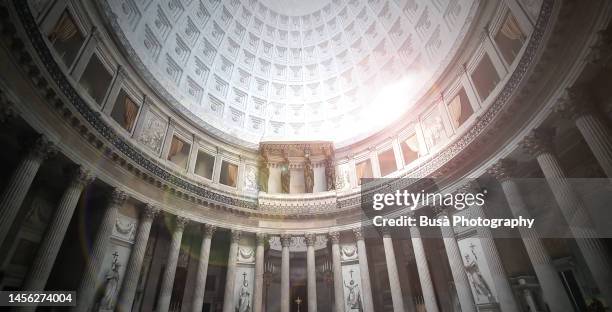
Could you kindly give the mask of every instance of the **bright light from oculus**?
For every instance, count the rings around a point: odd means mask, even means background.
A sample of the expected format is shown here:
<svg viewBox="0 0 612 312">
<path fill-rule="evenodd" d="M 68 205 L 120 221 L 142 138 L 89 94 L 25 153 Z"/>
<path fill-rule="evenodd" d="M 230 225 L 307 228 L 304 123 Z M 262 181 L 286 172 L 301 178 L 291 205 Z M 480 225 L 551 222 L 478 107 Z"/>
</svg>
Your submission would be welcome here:
<svg viewBox="0 0 612 312">
<path fill-rule="evenodd" d="M 346 138 L 358 136 L 379 130 L 389 125 L 401 117 L 414 103 L 414 97 L 416 92 L 422 83 L 419 79 L 419 75 L 415 73 L 410 73 L 395 81 L 379 89 L 374 96 L 372 101 L 362 109 L 359 119 L 361 122 L 346 123 L 342 130 L 335 134 L 335 141 L 339 141 Z"/>
</svg>

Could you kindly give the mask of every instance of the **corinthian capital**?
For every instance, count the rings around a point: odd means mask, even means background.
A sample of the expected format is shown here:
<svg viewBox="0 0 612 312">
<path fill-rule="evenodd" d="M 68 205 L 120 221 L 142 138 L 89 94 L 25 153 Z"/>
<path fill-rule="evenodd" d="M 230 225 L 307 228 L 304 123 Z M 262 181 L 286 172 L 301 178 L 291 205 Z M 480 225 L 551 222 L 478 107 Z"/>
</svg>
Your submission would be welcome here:
<svg viewBox="0 0 612 312">
<path fill-rule="evenodd" d="M 189 221 L 189 218 L 181 216 L 176 216 L 176 221 L 175 219 L 176 225 L 176 230 L 184 230 L 184 229 L 186 225 Z"/>
<path fill-rule="evenodd" d="M 555 130 L 552 128 L 536 128 L 519 143 L 522 148 L 528 153 L 536 157 L 542 154 L 547 153 L 553 153 L 554 151 L 553 141 L 555 133 Z"/>
<path fill-rule="evenodd" d="M 313 233 L 308 233 L 304 235 L 305 239 L 305 242 L 307 246 L 314 246 L 316 239 L 316 235 Z"/>
<path fill-rule="evenodd" d="M 289 247 L 291 243 L 292 239 L 291 235 L 287 234 L 282 234 L 280 237 L 281 242 L 281 246 L 284 247 Z"/>
<path fill-rule="evenodd" d="M 120 206 L 124 204 L 128 197 L 128 194 L 122 190 L 118 188 L 114 188 L 112 192 L 110 202 L 113 205 Z"/>
<path fill-rule="evenodd" d="M 154 219 L 156 215 L 160 212 L 160 209 L 156 206 L 152 204 L 148 203 L 144 206 L 144 208 L 142 212 L 142 217 L 146 220 L 150 220 Z"/>
<path fill-rule="evenodd" d="M 353 233 L 355 237 L 356 241 L 363 240 L 363 232 L 361 228 L 362 227 L 358 227 L 353 229 Z"/>
<path fill-rule="evenodd" d="M 46 159 L 52 157 L 57 154 L 57 150 L 54 144 L 48 138 L 41 134 L 35 141 L 32 147 L 29 152 L 30 157 L 42 159 Z"/>
<path fill-rule="evenodd" d="M 216 226 L 207 224 L 205 224 L 204 227 L 204 237 L 212 238 L 216 230 Z"/>
<path fill-rule="evenodd" d="M 554 108 L 555 113 L 556 112 L 566 119 L 574 120 L 582 116 L 582 115 L 592 113 L 593 105 L 593 100 L 592 93 L 584 84 L 578 84 L 566 89 L 566 94 L 557 104 Z"/>
<path fill-rule="evenodd" d="M 501 182 L 505 181 L 513 177 L 515 174 L 517 163 L 511 159 L 503 158 L 487 169 L 487 172 Z"/>
<path fill-rule="evenodd" d="M 259 245 L 264 245 L 267 239 L 267 234 L 265 233 L 256 233 L 256 244 Z"/>
<path fill-rule="evenodd" d="M 340 233 L 336 231 L 332 231 L 331 233 L 330 231 L 328 235 L 333 244 L 338 244 L 339 242 L 340 237 Z"/>
<path fill-rule="evenodd" d="M 234 243 L 238 243 L 240 240 L 242 232 L 238 230 L 231 230 L 231 242 Z"/>
<path fill-rule="evenodd" d="M 80 166 L 68 170 L 72 176 L 71 185 L 73 187 L 84 187 L 91 183 L 95 178 L 95 176 L 88 170 Z"/>
</svg>

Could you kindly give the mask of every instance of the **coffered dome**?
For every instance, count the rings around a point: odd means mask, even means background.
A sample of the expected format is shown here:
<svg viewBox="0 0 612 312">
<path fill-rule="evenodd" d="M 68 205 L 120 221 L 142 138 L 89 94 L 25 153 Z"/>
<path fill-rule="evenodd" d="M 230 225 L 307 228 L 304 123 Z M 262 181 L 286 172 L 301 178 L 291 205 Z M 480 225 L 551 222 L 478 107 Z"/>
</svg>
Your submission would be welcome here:
<svg viewBox="0 0 612 312">
<path fill-rule="evenodd" d="M 441 0 L 433 1 L 411 0 L 313 0 L 309 1 L 251 0 L 137 0 L 103 2 L 105 14 L 138 71 L 163 100 L 211 132 L 229 141 L 253 147 L 262 140 L 329 140 L 342 144 L 366 136 L 394 121 L 412 105 L 417 95 L 427 90 L 449 61 L 462 40 L 477 5 L 472 1 Z"/>
</svg>

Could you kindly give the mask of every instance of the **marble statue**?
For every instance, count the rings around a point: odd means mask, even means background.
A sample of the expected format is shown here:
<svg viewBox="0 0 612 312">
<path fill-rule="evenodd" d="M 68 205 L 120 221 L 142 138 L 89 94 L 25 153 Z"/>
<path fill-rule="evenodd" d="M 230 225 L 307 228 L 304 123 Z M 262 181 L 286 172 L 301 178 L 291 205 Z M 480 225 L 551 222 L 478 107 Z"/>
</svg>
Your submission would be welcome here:
<svg viewBox="0 0 612 312">
<path fill-rule="evenodd" d="M 347 306 L 354 310 L 362 311 L 361 307 L 361 303 L 360 292 L 358 286 L 358 285 L 352 278 L 347 285 L 347 283 L 345 280 L 344 285 L 348 290 L 348 293 L 346 298 L 346 302 Z"/>
<path fill-rule="evenodd" d="M 108 310 L 112 311 L 115 305 L 115 301 L 117 294 L 119 286 L 119 267 L 121 266 L 118 262 L 118 255 L 116 251 L 113 255 L 113 261 L 110 272 L 105 276 L 105 282 L 106 280 L 103 296 L 100 303 L 100 310 Z"/>
<path fill-rule="evenodd" d="M 238 303 L 235 310 L 237 312 L 250 312 L 251 310 L 250 301 L 251 303 L 251 295 L 248 286 L 248 282 L 246 279 L 246 273 L 243 273 L 243 282 L 241 287 L 239 293 Z"/>
<path fill-rule="evenodd" d="M 282 193 L 286 193 L 286 194 L 290 193 L 290 171 L 288 167 L 287 166 L 283 166 L 281 172 L 281 179 Z"/>
<path fill-rule="evenodd" d="M 304 171 L 304 175 L 305 189 L 306 193 L 313 193 L 314 183 L 314 172 L 311 164 L 310 161 L 306 161 L 308 162 L 305 162 Z"/>
<path fill-rule="evenodd" d="M 465 266 L 465 270 L 477 296 L 482 297 L 486 297 L 489 302 L 494 302 L 493 295 L 489 286 L 487 282 L 484 278 L 480 270 L 479 266 L 477 262 L 477 257 L 474 251 L 474 245 L 472 245 L 472 252 L 473 258 L 468 253 L 464 256 L 466 261 Z"/>
</svg>

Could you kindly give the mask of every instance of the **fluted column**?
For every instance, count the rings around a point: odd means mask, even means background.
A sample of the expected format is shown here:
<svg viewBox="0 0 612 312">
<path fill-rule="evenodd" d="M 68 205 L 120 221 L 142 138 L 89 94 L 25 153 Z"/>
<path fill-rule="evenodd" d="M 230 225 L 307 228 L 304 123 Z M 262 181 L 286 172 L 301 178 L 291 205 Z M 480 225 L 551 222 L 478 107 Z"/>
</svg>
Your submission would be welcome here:
<svg viewBox="0 0 612 312">
<path fill-rule="evenodd" d="M 497 299 L 502 311 L 520 311 L 519 307 L 514 296 L 512 288 L 510 284 L 500 256 L 495 244 L 491 229 L 487 227 L 477 227 L 477 234 L 482 247 L 483 253 L 489 267 L 494 286 L 497 292 Z M 482 206 L 475 205 L 470 207 L 470 218 L 486 218 Z"/>
<path fill-rule="evenodd" d="M 282 247 L 281 256 L 281 293 L 280 312 L 290 312 L 290 252 L 289 248 L 291 240 L 292 239 L 290 235 L 281 235 L 281 243 Z"/>
<path fill-rule="evenodd" d="M 157 307 L 157 311 L 163 312 L 167 312 L 169 309 L 176 270 L 181 244 L 181 242 L 185 226 L 189 219 L 183 217 L 177 216 L 174 230 L 172 234 L 172 238 L 168 256 L 162 279 Z"/>
<path fill-rule="evenodd" d="M 559 161 L 553 152 L 553 144 L 554 130 L 544 128 L 535 130 L 520 143 L 526 150 L 536 157 L 548 184 L 571 231 L 598 288 L 608 304 L 612 303 L 612 265 L 605 248 L 594 229 L 593 223 L 585 209 L 583 202 L 577 195 L 569 183 Z"/>
<path fill-rule="evenodd" d="M 432 281 L 427 259 L 422 240 L 419 228 L 415 226 L 410 227 L 411 240 L 417 268 L 420 283 L 425 306 L 428 312 L 438 312 L 439 310 L 436 299 L 436 293 Z"/>
<path fill-rule="evenodd" d="M 403 312 L 404 308 L 403 297 L 397 267 L 392 238 L 388 231 L 384 231 L 382 240 L 385 254 L 387 270 L 389 279 L 390 287 L 392 298 L 393 308 L 394 312 Z"/>
<path fill-rule="evenodd" d="M 263 312 L 263 302 L 264 280 L 265 248 L 265 243 L 267 238 L 266 234 L 261 233 L 257 233 L 256 236 L 255 268 L 255 282 L 253 294 L 253 312 Z"/>
<path fill-rule="evenodd" d="M 119 294 L 116 312 L 127 312 L 131 311 L 132 306 L 134 299 L 145 253 L 153 220 L 160 210 L 153 205 L 147 204 L 142 211 L 134 244 L 131 251 L 127 266 L 125 271 L 121 290 Z"/>
<path fill-rule="evenodd" d="M 52 219 L 49 224 L 41 242 L 35 258 L 26 277 L 22 290 L 27 291 L 39 291 L 44 290 L 49 276 L 71 220 L 75 209 L 84 188 L 93 180 L 93 176 L 87 171 L 81 168 L 77 168 L 72 174 L 73 175 L 66 190 L 64 192 L 60 200 Z M 36 307 L 22 307 L 26 310 L 34 310 Z"/>
<path fill-rule="evenodd" d="M 26 195 L 41 165 L 46 158 L 54 155 L 56 151 L 52 143 L 48 141 L 45 137 L 41 136 L 36 141 L 30 150 L 17 166 L 4 189 L 0 198 L 0 226 L 0 244 L 3 243 L 16 217 Z"/>
<path fill-rule="evenodd" d="M 93 303 L 95 292 L 98 287 L 102 282 L 100 277 L 104 259 L 110 241 L 110 237 L 117 218 L 118 212 L 125 202 L 128 197 L 126 193 L 119 189 L 114 189 L 109 202 L 105 210 L 100 224 L 93 242 L 92 248 L 86 261 L 86 265 L 77 293 L 77 304 L 72 309 L 72 311 L 87 311 Z"/>
<path fill-rule="evenodd" d="M 608 126 L 596 115 L 594 104 L 594 100 L 591 96 L 591 92 L 583 85 L 578 85 L 567 90 L 567 98 L 561 101 L 555 108 L 556 111 L 566 118 L 573 121 L 601 166 L 608 178 L 612 178 L 612 132 Z"/>
<path fill-rule="evenodd" d="M 211 243 L 213 235 L 216 230 L 215 226 L 208 225 L 204 225 L 204 235 L 202 240 L 199 259 L 197 271 L 196 276 L 196 280 L 192 300 L 191 312 L 201 312 L 202 310 L 205 292 L 207 273 L 209 263 Z"/>
<path fill-rule="evenodd" d="M 354 228 L 353 231 L 356 241 L 361 279 L 361 286 L 363 306 L 364 312 L 374 312 L 371 283 L 370 278 L 368 261 L 366 247 L 361 228 Z"/>
<path fill-rule="evenodd" d="M 344 289 L 342 271 L 340 255 L 339 240 L 340 235 L 339 232 L 330 232 L 329 235 L 331 242 L 332 261 L 333 273 L 334 293 L 335 311 L 333 312 L 344 312 Z"/>
<path fill-rule="evenodd" d="M 305 240 L 307 247 L 307 285 L 308 307 L 308 312 L 317 312 L 316 276 L 315 251 L 314 246 L 316 238 L 316 235 L 310 233 L 305 235 Z"/>
<path fill-rule="evenodd" d="M 461 312 L 475 312 L 477 311 L 468 278 L 465 269 L 457 241 L 452 226 L 441 226 L 440 228 L 451 272 L 461 308 Z"/>
<path fill-rule="evenodd" d="M 545 247 L 536 230 L 524 227 L 518 227 L 519 232 L 541 287 L 544 299 L 552 311 L 573 311 L 572 304 L 564 288 L 563 284 L 548 252 Z M 502 159 L 486 171 L 492 175 L 500 182 L 511 211 L 514 217 L 520 217 L 529 218 L 531 217 L 523 200 L 516 182 L 510 179 L 513 175 L 516 165 L 514 161 Z"/>
<path fill-rule="evenodd" d="M 233 312 L 234 308 L 234 295 L 235 279 L 238 247 L 239 241 L 240 243 L 241 232 L 236 230 L 232 230 L 231 235 L 231 241 L 229 251 L 227 268 L 225 289 L 224 294 L 223 308 L 223 312 Z"/>
</svg>

